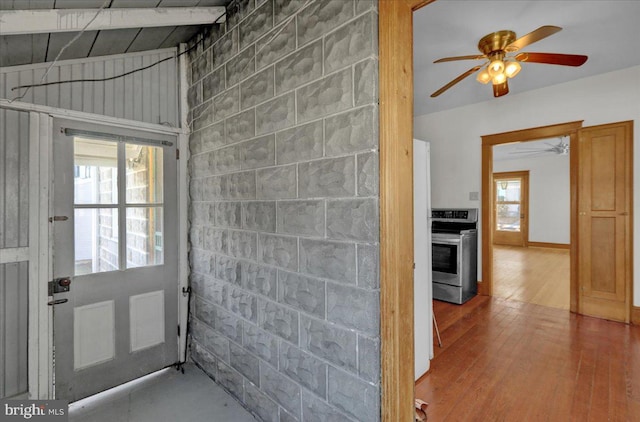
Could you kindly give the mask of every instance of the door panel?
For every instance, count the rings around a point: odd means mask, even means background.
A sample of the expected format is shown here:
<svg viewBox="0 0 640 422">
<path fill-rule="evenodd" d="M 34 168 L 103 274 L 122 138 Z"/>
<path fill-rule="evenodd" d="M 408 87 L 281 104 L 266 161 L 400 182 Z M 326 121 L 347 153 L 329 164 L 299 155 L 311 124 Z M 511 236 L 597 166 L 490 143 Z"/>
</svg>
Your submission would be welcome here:
<svg viewBox="0 0 640 422">
<path fill-rule="evenodd" d="M 75 401 L 163 368 L 178 361 L 177 312 L 177 243 L 164 240 L 177 238 L 177 214 L 175 138 L 135 132 L 89 124 L 56 120 L 54 124 L 54 152 L 53 207 L 54 215 L 67 217 L 66 221 L 55 221 L 53 231 L 53 277 L 71 277 L 71 291 L 55 294 L 54 299 L 69 299 L 54 307 L 55 385 L 56 398 Z"/>
<path fill-rule="evenodd" d="M 580 129 L 579 154 L 579 217 L 578 221 L 579 257 L 580 313 L 603 318 L 628 322 L 630 306 L 631 264 L 630 260 L 631 242 L 631 224 L 630 217 L 632 194 L 632 128 L 631 121 L 613 124 Z"/>
<path fill-rule="evenodd" d="M 494 173 L 493 177 L 494 189 L 495 194 L 493 204 L 494 214 L 493 243 L 499 245 L 526 246 L 528 239 L 528 185 L 529 171 L 523 171 L 521 172 L 514 172 Z"/>
</svg>

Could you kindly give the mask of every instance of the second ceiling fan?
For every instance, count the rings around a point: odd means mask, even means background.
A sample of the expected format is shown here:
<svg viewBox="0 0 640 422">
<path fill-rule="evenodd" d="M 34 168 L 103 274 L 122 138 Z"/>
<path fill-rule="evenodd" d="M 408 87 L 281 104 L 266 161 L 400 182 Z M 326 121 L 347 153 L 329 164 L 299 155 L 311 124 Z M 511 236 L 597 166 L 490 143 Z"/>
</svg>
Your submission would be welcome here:
<svg viewBox="0 0 640 422">
<path fill-rule="evenodd" d="M 514 31 L 504 30 L 485 35 L 478 43 L 478 49 L 483 54 L 441 58 L 433 63 L 438 63 L 462 60 L 487 60 L 486 62 L 470 69 L 448 83 L 433 93 L 430 97 L 436 97 L 475 72 L 479 72 L 476 79 L 484 85 L 492 81 L 494 98 L 505 95 L 509 92 L 508 80 L 516 75 L 521 69 L 520 62 L 525 62 L 571 66 L 580 66 L 586 62 L 588 57 L 584 55 L 524 52 L 515 54 L 522 48 L 552 35 L 562 30 L 559 26 L 543 26 L 517 39 Z"/>
</svg>

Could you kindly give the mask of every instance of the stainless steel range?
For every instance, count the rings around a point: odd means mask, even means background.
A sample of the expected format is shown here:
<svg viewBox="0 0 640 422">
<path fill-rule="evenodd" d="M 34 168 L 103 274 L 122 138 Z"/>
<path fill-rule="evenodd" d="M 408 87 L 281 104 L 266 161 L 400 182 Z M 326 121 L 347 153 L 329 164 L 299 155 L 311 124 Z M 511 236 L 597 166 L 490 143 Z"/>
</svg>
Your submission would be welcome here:
<svg viewBox="0 0 640 422">
<path fill-rule="evenodd" d="M 477 294 L 477 209 L 432 209 L 432 263 L 433 285 L 433 298 L 440 300 L 458 304 L 462 304 Z"/>
</svg>

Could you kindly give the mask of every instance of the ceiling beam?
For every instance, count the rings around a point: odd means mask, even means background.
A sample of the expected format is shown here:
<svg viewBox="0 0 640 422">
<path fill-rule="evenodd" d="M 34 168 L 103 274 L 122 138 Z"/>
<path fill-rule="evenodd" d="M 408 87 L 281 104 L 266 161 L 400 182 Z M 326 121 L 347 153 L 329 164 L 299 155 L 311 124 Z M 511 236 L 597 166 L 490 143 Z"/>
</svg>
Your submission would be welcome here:
<svg viewBox="0 0 640 422">
<path fill-rule="evenodd" d="M 0 10 L 0 35 L 14 35 L 81 31 L 88 25 L 86 29 L 90 31 L 99 30 L 154 27 L 211 24 L 220 18 L 225 12 L 225 7 L 169 7 L 165 8 L 129 8 L 103 9 L 96 18 L 97 9 L 52 9 L 30 10 Z M 218 22 L 224 22 L 223 18 Z"/>
</svg>

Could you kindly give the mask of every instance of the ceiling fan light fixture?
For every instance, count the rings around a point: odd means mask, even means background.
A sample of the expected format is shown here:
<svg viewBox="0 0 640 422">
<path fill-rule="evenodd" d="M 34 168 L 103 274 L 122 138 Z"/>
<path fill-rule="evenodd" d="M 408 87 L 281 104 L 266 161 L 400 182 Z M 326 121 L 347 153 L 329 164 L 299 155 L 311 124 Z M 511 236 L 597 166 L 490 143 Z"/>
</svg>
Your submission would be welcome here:
<svg viewBox="0 0 640 422">
<path fill-rule="evenodd" d="M 503 83 L 507 80 L 507 75 L 506 77 L 505 73 L 500 73 L 493 76 L 492 81 L 493 85 L 499 85 Z"/>
<path fill-rule="evenodd" d="M 516 61 L 510 61 L 506 64 L 504 72 L 505 74 L 508 78 L 512 78 L 515 76 L 519 73 L 521 69 L 521 65 Z"/>
<path fill-rule="evenodd" d="M 488 67 L 488 72 L 491 77 L 495 77 L 499 74 L 503 74 L 505 67 L 505 65 L 503 61 L 499 59 L 491 61 L 491 62 Z"/>
<path fill-rule="evenodd" d="M 484 68 L 478 73 L 477 77 L 477 81 L 483 84 L 486 84 L 492 80 L 492 78 L 486 68 Z"/>
</svg>

